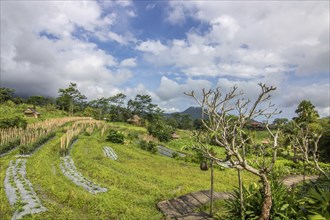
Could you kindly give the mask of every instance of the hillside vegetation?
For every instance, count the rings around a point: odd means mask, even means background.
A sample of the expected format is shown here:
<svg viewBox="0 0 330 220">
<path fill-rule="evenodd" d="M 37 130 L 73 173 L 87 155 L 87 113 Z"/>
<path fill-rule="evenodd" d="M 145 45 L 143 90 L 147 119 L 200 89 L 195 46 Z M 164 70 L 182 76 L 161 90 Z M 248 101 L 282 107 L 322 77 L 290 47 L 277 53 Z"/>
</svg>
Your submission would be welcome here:
<svg viewBox="0 0 330 220">
<path fill-rule="evenodd" d="M 155 205 L 159 201 L 172 198 L 186 193 L 205 189 L 209 189 L 209 172 L 204 172 L 199 169 L 199 165 L 151 153 L 140 149 L 135 138 L 127 139 L 124 144 L 115 144 L 106 142 L 106 136 L 101 136 L 100 131 L 95 131 L 90 135 L 86 133 L 81 134 L 73 146 L 70 153 L 77 168 L 84 176 L 103 187 L 107 188 L 108 192 L 93 195 L 73 183 L 60 171 L 60 138 L 66 128 L 58 131 L 55 137 L 49 141 L 31 156 L 27 159 L 27 175 L 42 203 L 49 210 L 26 218 L 41 219 L 94 219 L 96 215 L 100 219 L 160 219 L 162 216 Z M 10 160 L 14 160 L 18 151 L 16 150 L 0 159 L 1 174 L 0 209 L 3 219 L 10 219 L 15 209 L 9 205 L 4 189 L 4 179 Z M 215 174 L 216 183 L 215 191 L 231 191 L 236 184 L 236 171 L 227 169 L 223 170 L 216 169 Z M 140 139 L 148 134 L 144 128 L 115 123 L 110 123 L 109 126 L 124 133 L 126 137 L 133 133 L 139 133 Z M 118 160 L 114 161 L 104 156 L 102 149 L 105 146 L 111 146 L 118 156 Z M 251 175 L 244 175 L 244 179 L 247 183 L 252 181 Z"/>
</svg>

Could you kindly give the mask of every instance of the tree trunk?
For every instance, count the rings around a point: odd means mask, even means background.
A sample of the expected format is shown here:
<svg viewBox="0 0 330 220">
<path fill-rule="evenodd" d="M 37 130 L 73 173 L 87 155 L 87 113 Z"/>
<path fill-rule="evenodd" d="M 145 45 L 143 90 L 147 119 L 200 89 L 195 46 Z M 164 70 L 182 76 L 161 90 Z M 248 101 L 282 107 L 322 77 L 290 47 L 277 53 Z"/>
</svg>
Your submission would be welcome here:
<svg viewBox="0 0 330 220">
<path fill-rule="evenodd" d="M 213 202 L 214 186 L 214 170 L 213 165 L 213 161 L 211 158 L 210 162 L 211 172 L 211 196 L 210 211 L 210 216 L 214 215 L 213 214 Z"/>
<path fill-rule="evenodd" d="M 241 169 L 237 169 L 238 173 L 239 190 L 240 198 L 240 206 L 241 220 L 245 220 L 245 210 L 243 198 L 243 186 L 241 174 Z"/>
<path fill-rule="evenodd" d="M 272 205 L 272 196 L 270 183 L 266 175 L 265 174 L 261 176 L 261 178 L 263 186 L 263 200 L 261 213 L 259 217 L 259 220 L 269 220 L 270 218 L 270 212 Z"/>
</svg>

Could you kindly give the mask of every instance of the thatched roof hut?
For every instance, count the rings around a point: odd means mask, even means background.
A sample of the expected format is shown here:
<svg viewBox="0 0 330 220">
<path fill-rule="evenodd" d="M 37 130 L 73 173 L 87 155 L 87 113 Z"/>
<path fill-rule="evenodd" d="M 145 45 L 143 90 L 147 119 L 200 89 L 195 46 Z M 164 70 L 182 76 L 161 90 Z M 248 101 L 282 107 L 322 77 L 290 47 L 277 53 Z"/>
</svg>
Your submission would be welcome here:
<svg viewBox="0 0 330 220">
<path fill-rule="evenodd" d="M 137 115 L 134 115 L 134 116 L 126 121 L 129 123 L 137 126 L 141 126 L 142 122 L 141 118 Z"/>
<path fill-rule="evenodd" d="M 177 133 L 173 132 L 171 136 L 173 140 L 174 139 L 179 139 L 179 135 Z"/>
<path fill-rule="evenodd" d="M 34 108 L 29 108 L 31 107 L 27 108 L 24 112 L 24 115 L 28 117 L 32 117 L 39 118 L 41 114 L 42 113 L 37 112 Z"/>
</svg>

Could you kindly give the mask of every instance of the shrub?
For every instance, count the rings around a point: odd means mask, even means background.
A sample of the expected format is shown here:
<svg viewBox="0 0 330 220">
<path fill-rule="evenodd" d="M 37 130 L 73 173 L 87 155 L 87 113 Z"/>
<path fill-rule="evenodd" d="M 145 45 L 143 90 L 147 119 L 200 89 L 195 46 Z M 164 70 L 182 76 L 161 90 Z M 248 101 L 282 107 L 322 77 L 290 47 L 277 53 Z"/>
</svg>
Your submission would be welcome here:
<svg viewBox="0 0 330 220">
<path fill-rule="evenodd" d="M 171 140 L 172 139 L 172 135 L 173 131 L 174 131 L 172 127 L 162 122 L 153 122 L 155 123 L 151 123 L 147 128 L 148 132 L 153 136 L 159 139 L 159 141 L 163 142 L 167 142 Z"/>
<path fill-rule="evenodd" d="M 276 180 L 272 180 L 271 184 L 273 204 L 271 210 L 270 219 L 301 219 L 302 214 L 299 210 L 298 204 L 295 199 L 296 198 L 293 193 L 289 193 L 286 187 L 280 182 Z M 263 200 L 263 196 L 261 192 L 261 187 L 254 183 L 247 187 L 243 186 L 243 193 L 245 212 L 245 219 L 258 219 L 261 213 L 261 209 Z M 239 190 L 235 188 L 233 195 L 234 199 L 230 200 L 226 200 L 225 205 L 229 215 L 228 218 L 233 219 L 241 219 Z"/>
<path fill-rule="evenodd" d="M 115 143 L 123 144 L 124 142 L 124 137 L 125 139 L 124 135 L 113 129 L 110 129 L 108 133 L 107 138 L 106 140 L 110 142 Z"/>
<path fill-rule="evenodd" d="M 148 151 L 152 153 L 157 153 L 158 151 L 156 143 L 152 141 L 147 142 L 147 141 L 142 140 L 139 145 L 141 149 Z"/>
<path fill-rule="evenodd" d="M 319 220 L 326 219 L 330 219 L 330 180 L 325 178 L 326 179 L 320 179 L 315 182 L 311 182 L 307 184 L 304 185 L 298 193 L 303 198 L 299 201 L 302 206 L 305 213 L 305 215 L 307 215 L 309 219 L 321 219 Z"/>
<path fill-rule="evenodd" d="M 21 128 L 25 129 L 27 125 L 27 121 L 25 119 L 15 116 L 17 117 L 10 118 L 6 118 L 0 119 L 0 129 L 16 128 Z"/>
<path fill-rule="evenodd" d="M 3 145 L 0 145 L 0 154 L 2 154 L 9 151 L 10 150 L 14 148 L 19 145 L 20 141 L 21 140 L 17 139 L 15 140 Z"/>
</svg>

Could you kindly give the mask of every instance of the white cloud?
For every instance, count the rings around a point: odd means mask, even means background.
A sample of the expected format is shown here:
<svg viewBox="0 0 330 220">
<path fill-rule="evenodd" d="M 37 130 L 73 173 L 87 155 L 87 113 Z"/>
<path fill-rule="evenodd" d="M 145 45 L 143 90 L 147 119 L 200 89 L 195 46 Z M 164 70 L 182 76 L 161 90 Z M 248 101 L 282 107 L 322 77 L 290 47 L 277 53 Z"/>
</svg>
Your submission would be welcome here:
<svg viewBox="0 0 330 220">
<path fill-rule="evenodd" d="M 169 12 L 167 17 L 166 20 L 171 23 L 174 24 L 182 24 L 185 20 L 186 19 L 185 10 L 183 6 L 179 4 L 176 4 L 176 7 L 173 7 L 171 11 Z"/>
<path fill-rule="evenodd" d="M 147 41 L 141 43 L 137 46 L 137 50 L 144 52 L 152 53 L 153 54 L 158 55 L 162 52 L 168 49 L 167 48 L 167 47 L 160 42 L 159 40 L 155 41 L 151 40 L 147 40 Z"/>
<path fill-rule="evenodd" d="M 198 43 L 201 45 L 207 45 L 211 42 L 216 43 L 214 59 L 219 60 L 222 64 L 229 65 L 238 62 L 243 66 L 251 66 L 250 69 L 255 68 L 261 70 L 266 66 L 275 66 L 283 71 L 287 71 L 286 67 L 289 65 L 296 66 L 294 73 L 305 75 L 311 75 L 329 72 L 329 9 L 329 2 L 228 2 L 212 2 L 207 1 L 201 2 L 184 2 L 180 2 L 170 3 L 170 14 L 176 15 L 179 8 L 184 14 L 183 16 L 198 19 L 205 23 L 209 24 L 211 29 L 200 35 L 204 41 Z M 247 45 L 249 49 L 244 52 L 239 47 L 243 44 Z M 187 35 L 188 42 L 192 47 L 199 44 L 191 41 Z M 197 69 L 202 65 L 200 62 L 195 64 L 192 68 Z M 210 58 L 199 54 L 201 60 Z"/>
<path fill-rule="evenodd" d="M 127 58 L 129 59 L 122 60 L 120 64 L 120 66 L 125 67 L 135 67 L 136 65 L 136 58 Z"/>
<path fill-rule="evenodd" d="M 127 44 L 127 41 L 123 38 L 124 37 L 113 32 L 109 31 L 108 34 L 109 39 L 113 40 L 121 44 Z"/>
<path fill-rule="evenodd" d="M 2 83 L 9 87 L 15 88 L 18 94 L 32 93 L 53 96 L 57 95 L 58 88 L 64 88 L 68 86 L 68 82 L 77 82 L 80 87 L 82 92 L 92 99 L 99 92 L 106 94 L 109 92 L 103 88 L 119 86 L 134 75 L 127 67 L 133 67 L 134 63 L 133 60 L 127 60 L 120 65 L 116 59 L 110 54 L 98 48 L 96 44 L 80 40 L 73 36 L 76 26 L 82 27 L 86 30 L 90 31 L 112 23 L 116 19 L 113 14 L 100 19 L 102 11 L 96 2 L 91 2 L 86 2 L 7 2 L 1 3 L 2 10 L 1 17 L 1 24 L 2 28 L 1 37 L 1 61 Z M 49 37 L 39 34 L 45 32 L 57 37 Z"/>
<path fill-rule="evenodd" d="M 188 93 L 192 91 L 192 90 L 200 92 L 203 88 L 208 89 L 212 88 L 212 83 L 206 80 L 197 80 L 189 78 L 187 79 L 185 83 L 181 84 L 164 76 L 161 79 L 160 85 L 158 89 L 156 94 L 160 97 L 161 100 L 166 101 L 173 99 L 175 99 L 185 97 L 184 92 Z"/>
<path fill-rule="evenodd" d="M 297 107 L 299 103 L 303 100 L 308 100 L 312 101 L 312 103 L 320 109 L 324 109 L 329 107 L 330 105 L 330 84 L 328 83 L 323 83 L 321 84 L 314 84 L 303 86 L 293 86 L 289 87 L 285 92 L 286 94 L 283 98 L 282 96 L 282 101 L 281 105 L 284 107 L 293 107 L 291 106 Z"/>
<path fill-rule="evenodd" d="M 149 4 L 146 6 L 146 10 L 153 10 L 155 8 L 156 4 Z"/>
</svg>

